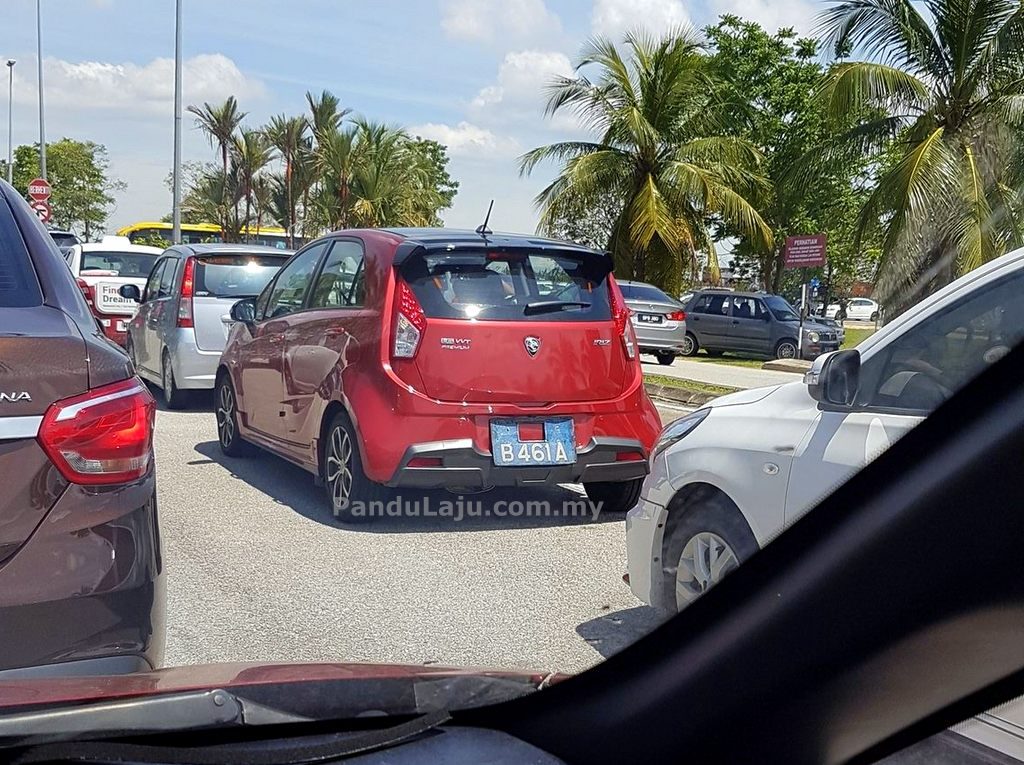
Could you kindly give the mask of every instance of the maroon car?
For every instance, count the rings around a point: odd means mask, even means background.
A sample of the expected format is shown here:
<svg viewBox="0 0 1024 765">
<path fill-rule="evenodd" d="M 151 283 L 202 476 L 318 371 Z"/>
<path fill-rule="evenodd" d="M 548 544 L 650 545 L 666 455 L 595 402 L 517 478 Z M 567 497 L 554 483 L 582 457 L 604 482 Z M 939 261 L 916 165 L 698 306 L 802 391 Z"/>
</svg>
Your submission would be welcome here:
<svg viewBox="0 0 1024 765">
<path fill-rule="evenodd" d="M 155 403 L 123 352 L 105 338 L 52 239 L 12 187 L 0 181 L 0 542 L 0 678 L 33 675 L 119 673 L 155 668 L 163 657 L 164 597 L 152 447 Z"/>
</svg>

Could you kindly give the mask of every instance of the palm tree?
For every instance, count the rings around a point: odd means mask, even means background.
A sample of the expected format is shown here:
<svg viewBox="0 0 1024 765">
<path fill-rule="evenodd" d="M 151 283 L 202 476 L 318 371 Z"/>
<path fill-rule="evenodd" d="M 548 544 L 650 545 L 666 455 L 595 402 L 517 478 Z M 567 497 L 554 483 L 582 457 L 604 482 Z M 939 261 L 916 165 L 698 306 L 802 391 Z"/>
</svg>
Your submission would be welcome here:
<svg viewBox="0 0 1024 765">
<path fill-rule="evenodd" d="M 748 200 L 762 182 L 756 171 L 761 155 L 743 139 L 726 136 L 723 104 L 715 96 L 720 84 L 696 34 L 689 29 L 658 39 L 632 33 L 625 37 L 626 59 L 609 39 L 598 37 L 588 43 L 576 64 L 577 76 L 557 78 L 549 87 L 548 115 L 571 110 L 583 127 L 598 136 L 594 141 L 567 141 L 537 148 L 520 157 L 521 173 L 528 174 L 543 160 L 562 162 L 558 177 L 535 198 L 542 210 L 540 229 L 547 232 L 565 207 L 612 197 L 618 201 L 619 213 L 609 241 L 619 275 L 654 282 L 671 294 L 680 294 L 683 264 L 695 271 L 699 251 L 705 253 L 709 264 L 717 263 L 709 223 L 714 217 L 723 220 L 762 249 L 771 247 L 772 232 Z M 585 70 L 596 66 L 598 78 L 593 82 Z"/>
<path fill-rule="evenodd" d="M 397 226 L 424 226 L 429 224 L 443 203 L 438 189 L 430 188 L 423 156 L 415 151 L 406 131 L 379 123 L 356 120 L 355 166 L 350 182 L 351 221 L 354 225 L 366 227 Z"/>
<path fill-rule="evenodd" d="M 309 124 L 307 119 L 303 116 L 289 118 L 284 115 L 279 115 L 272 118 L 265 131 L 274 148 L 279 152 L 284 163 L 284 187 L 288 214 L 284 226 L 287 230 L 288 247 L 294 246 L 293 238 L 296 224 L 296 209 L 297 203 L 294 187 L 293 171 L 297 157 L 305 139 L 305 134 Z"/>
<path fill-rule="evenodd" d="M 357 160 L 357 130 L 353 127 L 340 128 L 331 126 L 317 134 L 316 164 L 323 193 L 323 200 L 327 208 L 328 226 L 340 229 L 350 227 L 351 183 L 356 170 Z"/>
<path fill-rule="evenodd" d="M 837 51 L 860 51 L 869 61 L 842 62 L 832 67 L 821 88 L 821 96 L 833 117 L 872 108 L 877 115 L 843 134 L 833 148 L 835 154 L 851 148 L 878 159 L 879 178 L 860 215 L 857 228 L 860 234 L 881 223 L 883 243 L 876 288 L 883 303 L 895 310 L 1004 252 L 1010 244 L 1022 241 L 1015 214 L 1020 209 L 1020 132 L 1024 118 L 1024 7 L 1016 0 L 985 0 L 963 3 L 952 0 L 929 0 L 927 20 L 910 0 L 843 0 L 823 14 L 821 25 Z"/>
<path fill-rule="evenodd" d="M 260 172 L 269 164 L 272 154 L 272 149 L 270 143 L 262 132 L 257 130 L 243 130 L 240 135 L 233 136 L 233 155 L 240 188 L 245 201 L 245 207 L 244 226 L 249 226 L 256 179 Z"/>
<path fill-rule="evenodd" d="M 324 90 L 318 99 L 312 92 L 307 92 L 306 96 L 311 114 L 311 125 L 315 136 L 338 129 L 346 116 L 351 113 L 351 109 L 340 109 L 340 100 L 329 91 Z"/>
<path fill-rule="evenodd" d="M 239 111 L 237 102 L 234 96 L 229 96 L 221 106 L 214 106 L 205 101 L 201 108 L 194 105 L 187 106 L 187 110 L 196 117 L 196 124 L 206 135 L 211 147 L 219 149 L 221 153 L 223 174 L 226 186 L 229 169 L 229 152 L 234 134 L 247 113 Z M 222 236 L 226 239 L 226 231 L 222 231 Z M 237 207 L 235 213 L 237 218 Z"/>
</svg>

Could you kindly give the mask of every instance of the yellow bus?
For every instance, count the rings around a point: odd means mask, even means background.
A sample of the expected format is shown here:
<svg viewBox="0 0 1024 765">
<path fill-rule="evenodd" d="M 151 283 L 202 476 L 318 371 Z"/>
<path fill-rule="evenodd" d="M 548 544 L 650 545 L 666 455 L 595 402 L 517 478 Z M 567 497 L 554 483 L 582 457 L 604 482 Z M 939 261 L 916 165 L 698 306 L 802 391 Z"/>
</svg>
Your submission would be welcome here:
<svg viewBox="0 0 1024 765">
<path fill-rule="evenodd" d="M 133 242 L 138 238 L 160 237 L 170 243 L 172 227 L 170 223 L 159 221 L 143 221 L 126 226 L 116 231 L 117 235 L 126 237 Z M 285 229 L 271 226 L 263 226 L 256 228 L 242 230 L 241 237 L 243 242 L 286 249 L 288 241 Z M 221 230 L 218 225 L 206 223 L 194 224 L 182 223 L 181 230 L 183 243 L 221 242 Z M 300 237 L 294 237 L 294 247 L 298 248 L 305 241 Z"/>
</svg>

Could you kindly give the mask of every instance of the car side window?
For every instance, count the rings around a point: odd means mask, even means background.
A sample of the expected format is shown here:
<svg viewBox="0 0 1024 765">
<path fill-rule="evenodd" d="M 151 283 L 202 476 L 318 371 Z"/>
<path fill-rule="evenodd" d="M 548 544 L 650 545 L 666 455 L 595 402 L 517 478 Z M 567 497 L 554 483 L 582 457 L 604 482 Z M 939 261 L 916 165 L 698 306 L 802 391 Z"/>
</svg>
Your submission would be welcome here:
<svg viewBox="0 0 1024 765">
<path fill-rule="evenodd" d="M 765 319 L 768 315 L 768 310 L 763 301 L 759 299 L 752 299 L 753 307 L 753 318 L 760 320 Z"/>
<path fill-rule="evenodd" d="M 268 319 L 283 316 L 301 309 L 320 258 L 328 247 L 329 242 L 320 242 L 299 253 L 280 271 L 275 280 L 262 319 Z"/>
<path fill-rule="evenodd" d="M 709 296 L 707 308 L 704 312 L 709 314 L 726 316 L 729 315 L 730 305 L 730 296 L 717 294 Z"/>
<path fill-rule="evenodd" d="M 866 405 L 929 413 L 985 368 L 997 361 L 1024 338 L 1024 273 L 1019 273 L 980 289 L 912 328 L 864 363 L 861 373 L 861 397 Z"/>
<path fill-rule="evenodd" d="M 335 241 L 319 275 L 309 301 L 309 308 L 336 308 L 357 307 L 363 305 L 365 294 L 363 271 L 364 259 L 363 246 L 359 241 L 343 239 Z"/>
<path fill-rule="evenodd" d="M 256 300 L 254 315 L 258 318 L 263 316 L 271 294 L 276 283 L 272 280 L 264 288 Z"/>
<path fill-rule="evenodd" d="M 179 260 L 179 258 L 166 258 L 165 264 L 160 281 L 158 297 L 162 298 L 167 297 L 173 294 L 174 280 Z"/>
<path fill-rule="evenodd" d="M 733 317 L 739 319 L 751 319 L 755 318 L 756 310 L 755 304 L 760 302 L 755 299 L 747 297 L 734 297 L 732 301 L 733 307 Z"/>
<path fill-rule="evenodd" d="M 694 313 L 706 313 L 709 300 L 709 295 L 702 295 L 697 298 L 689 309 L 689 312 Z"/>
<path fill-rule="evenodd" d="M 162 259 L 155 265 L 148 278 L 145 287 L 142 297 L 142 303 L 156 298 L 158 292 L 162 274 L 165 265 L 168 260 Z"/>
</svg>

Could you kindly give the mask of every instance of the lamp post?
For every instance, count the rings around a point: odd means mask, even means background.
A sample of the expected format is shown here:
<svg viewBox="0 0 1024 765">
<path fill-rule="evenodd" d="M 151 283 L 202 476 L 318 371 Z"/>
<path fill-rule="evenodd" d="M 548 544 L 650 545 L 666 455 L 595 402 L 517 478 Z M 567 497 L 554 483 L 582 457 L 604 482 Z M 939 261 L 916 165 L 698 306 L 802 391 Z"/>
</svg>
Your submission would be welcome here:
<svg viewBox="0 0 1024 765">
<path fill-rule="evenodd" d="M 180 207 L 181 193 L 181 139 L 182 103 L 182 0 L 176 0 L 175 43 L 174 136 L 173 163 L 172 196 L 172 242 L 181 243 L 181 211 Z"/>
<path fill-rule="evenodd" d="M 37 53 L 39 100 L 40 157 L 40 178 L 47 180 L 44 111 L 43 68 L 42 49 L 41 6 L 41 0 L 37 0 Z"/>
<path fill-rule="evenodd" d="M 8 142 L 7 165 L 7 182 L 12 184 L 13 174 L 13 80 L 13 69 L 16 63 L 12 58 L 6 61 L 9 72 L 9 88 L 8 111 Z"/>
</svg>

